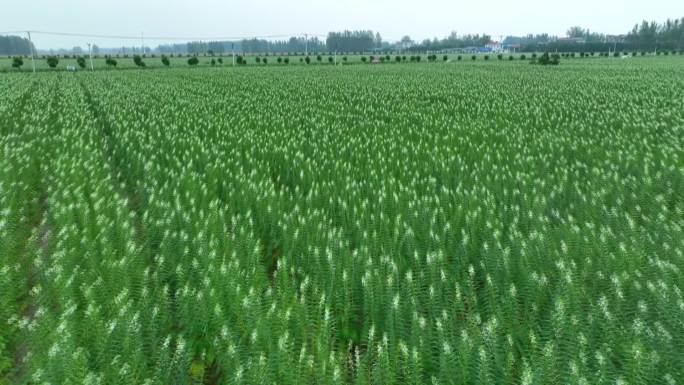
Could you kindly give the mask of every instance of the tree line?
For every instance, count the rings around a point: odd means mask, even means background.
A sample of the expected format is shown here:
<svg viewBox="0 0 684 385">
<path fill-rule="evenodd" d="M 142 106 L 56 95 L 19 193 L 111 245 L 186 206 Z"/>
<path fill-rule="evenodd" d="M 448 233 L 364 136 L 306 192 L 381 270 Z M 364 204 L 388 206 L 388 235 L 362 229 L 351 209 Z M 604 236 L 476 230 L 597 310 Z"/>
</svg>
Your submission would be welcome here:
<svg viewBox="0 0 684 385">
<path fill-rule="evenodd" d="M 327 37 L 325 45 L 328 51 L 347 52 L 367 52 L 382 47 L 382 39 L 379 33 L 368 30 L 352 31 L 347 30 L 340 32 L 330 32 Z"/>
<path fill-rule="evenodd" d="M 0 36 L 0 55 L 30 55 L 32 46 L 29 40 L 25 38 L 18 36 Z"/>
<path fill-rule="evenodd" d="M 219 54 L 230 53 L 234 51 L 238 53 L 265 53 L 288 52 L 304 52 L 308 49 L 309 52 L 321 52 L 326 51 L 325 44 L 321 40 L 316 37 L 309 38 L 297 37 L 292 37 L 287 40 L 274 40 L 274 41 L 262 39 L 244 39 L 237 41 L 212 41 L 206 42 L 196 41 L 180 44 L 159 45 L 157 49 L 158 53 L 167 54 L 178 53 L 195 55 L 196 54 Z"/>
<path fill-rule="evenodd" d="M 405 36 L 399 41 L 391 44 L 383 41 L 379 33 L 369 30 L 329 32 L 324 42 L 316 37 L 292 37 L 286 40 L 244 39 L 237 41 L 196 41 L 178 44 L 161 45 L 154 49 L 147 47 L 143 50 L 139 47 L 121 48 L 123 54 L 129 52 L 147 54 L 156 52 L 162 54 L 183 54 L 198 55 L 202 54 L 247 53 L 286 53 L 307 51 L 311 53 L 328 52 L 345 52 L 398 51 L 419 52 L 482 47 L 491 42 L 492 38 L 486 34 L 473 34 L 459 35 L 454 32 L 442 39 L 426 39 L 420 42 L 413 41 L 409 36 Z M 635 25 L 630 31 L 622 35 L 609 35 L 590 31 L 578 26 L 571 27 L 563 38 L 546 34 L 529 34 L 525 36 L 507 36 L 502 43 L 507 47 L 513 47 L 519 52 L 551 51 L 564 52 L 583 51 L 587 52 L 620 51 L 684 50 L 684 16 L 680 19 L 669 19 L 662 23 L 644 21 Z M 25 38 L 17 36 L 0 36 L 0 55 L 30 55 L 31 43 Z M 80 47 L 74 47 L 70 52 L 74 55 L 82 55 Z M 114 54 L 120 49 L 101 49 L 103 53 Z M 50 49 L 50 54 L 54 55 L 54 51 Z"/>
</svg>

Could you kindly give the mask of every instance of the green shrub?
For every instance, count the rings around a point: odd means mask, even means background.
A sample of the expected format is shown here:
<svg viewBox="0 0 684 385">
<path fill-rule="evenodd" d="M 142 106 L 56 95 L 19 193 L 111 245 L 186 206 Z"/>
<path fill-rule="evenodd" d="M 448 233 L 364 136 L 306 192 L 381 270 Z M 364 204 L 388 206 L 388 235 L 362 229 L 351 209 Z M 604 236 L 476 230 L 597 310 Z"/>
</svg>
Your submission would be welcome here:
<svg viewBox="0 0 684 385">
<path fill-rule="evenodd" d="M 12 61 L 12 68 L 20 69 L 24 64 L 23 58 L 19 56 L 15 56 Z"/>
<path fill-rule="evenodd" d="M 145 62 L 144 62 L 142 57 L 139 55 L 134 55 L 133 60 L 135 65 L 142 68 L 146 66 Z"/>
<path fill-rule="evenodd" d="M 59 62 L 59 58 L 56 56 L 49 56 L 47 59 L 47 63 L 50 68 L 56 68 Z"/>
</svg>

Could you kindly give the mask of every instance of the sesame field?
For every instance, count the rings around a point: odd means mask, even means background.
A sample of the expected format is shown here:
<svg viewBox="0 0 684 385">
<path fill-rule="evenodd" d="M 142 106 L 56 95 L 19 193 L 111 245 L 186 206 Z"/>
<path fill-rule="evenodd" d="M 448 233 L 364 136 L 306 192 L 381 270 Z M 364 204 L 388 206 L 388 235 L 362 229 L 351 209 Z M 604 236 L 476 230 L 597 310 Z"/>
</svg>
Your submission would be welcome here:
<svg viewBox="0 0 684 385">
<path fill-rule="evenodd" d="M 682 384 L 684 366 L 684 57 L 570 60 L 546 68 L 518 60 L 340 66 L 205 67 L 68 73 L 0 73 L 0 384 L 73 385 L 188 384 L 385 384 Z"/>
</svg>

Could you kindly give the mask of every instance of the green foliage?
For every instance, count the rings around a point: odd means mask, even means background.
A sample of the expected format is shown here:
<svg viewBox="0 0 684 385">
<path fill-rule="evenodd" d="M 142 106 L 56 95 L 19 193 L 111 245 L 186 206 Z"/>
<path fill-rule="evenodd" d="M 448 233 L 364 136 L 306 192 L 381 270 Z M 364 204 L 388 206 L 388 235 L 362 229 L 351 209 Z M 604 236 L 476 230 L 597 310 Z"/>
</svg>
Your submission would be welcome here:
<svg viewBox="0 0 684 385">
<path fill-rule="evenodd" d="M 48 57 L 46 60 L 49 67 L 54 69 L 55 68 L 56 68 L 59 62 L 59 58 L 56 56 L 48 56 Z"/>
<path fill-rule="evenodd" d="M 118 63 L 117 60 L 110 57 L 106 58 L 105 62 L 108 67 L 116 67 Z"/>
<path fill-rule="evenodd" d="M 19 56 L 15 56 L 12 61 L 12 68 L 16 68 L 18 69 L 22 67 L 24 63 L 23 58 Z"/>
<path fill-rule="evenodd" d="M 86 67 L 86 59 L 83 57 L 79 57 L 77 58 L 77 62 L 78 66 L 82 69 L 85 69 Z"/>
<path fill-rule="evenodd" d="M 560 62 L 560 56 L 557 54 L 551 54 L 551 56 L 548 52 L 544 52 L 538 59 L 533 56 L 533 61 L 531 62 L 536 63 L 542 65 L 558 65 Z"/>
<path fill-rule="evenodd" d="M 6 74 L 0 78 L 0 122 L 0 182 L 0 384 L 38 384 L 671 384 L 684 377 L 683 282 L 684 159 L 681 154 L 682 90 L 680 57 L 655 60 L 577 60 L 555 71 L 539 66 L 489 64 L 350 66 L 334 71 L 320 66 L 144 71 L 96 71 L 88 76 Z"/>
<path fill-rule="evenodd" d="M 169 67 L 170 65 L 170 60 L 166 55 L 162 55 L 161 60 L 162 63 L 165 67 Z"/>
<path fill-rule="evenodd" d="M 187 60 L 188 65 L 191 66 L 197 66 L 199 63 L 199 59 L 195 56 L 193 56 Z M 238 62 L 242 62 L 244 60 L 240 57 Z"/>
<path fill-rule="evenodd" d="M 146 67 L 146 63 L 143 61 L 143 57 L 139 55 L 134 55 L 133 57 L 133 61 L 136 66 L 142 68 Z"/>
</svg>

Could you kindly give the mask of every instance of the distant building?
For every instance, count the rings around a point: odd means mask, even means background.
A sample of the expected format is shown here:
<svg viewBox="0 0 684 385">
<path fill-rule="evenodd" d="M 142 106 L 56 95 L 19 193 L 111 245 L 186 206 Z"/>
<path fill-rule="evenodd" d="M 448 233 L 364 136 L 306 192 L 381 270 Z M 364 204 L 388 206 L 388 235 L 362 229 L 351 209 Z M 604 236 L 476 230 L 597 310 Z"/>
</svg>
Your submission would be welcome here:
<svg viewBox="0 0 684 385">
<path fill-rule="evenodd" d="M 487 52 L 491 52 L 498 53 L 504 52 L 504 48 L 502 43 L 497 41 L 493 41 L 485 45 L 485 48 L 489 49 L 488 50 Z"/>
<path fill-rule="evenodd" d="M 503 48 L 505 52 L 516 52 L 520 50 L 521 45 L 519 44 L 503 44 Z"/>
</svg>

